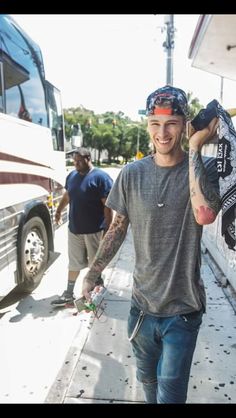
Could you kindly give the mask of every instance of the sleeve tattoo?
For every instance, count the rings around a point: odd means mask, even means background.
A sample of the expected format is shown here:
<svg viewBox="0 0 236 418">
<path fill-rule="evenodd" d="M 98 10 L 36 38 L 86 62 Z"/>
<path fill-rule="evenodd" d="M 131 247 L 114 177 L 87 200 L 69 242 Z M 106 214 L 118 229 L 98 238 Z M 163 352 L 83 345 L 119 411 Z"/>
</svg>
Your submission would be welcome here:
<svg viewBox="0 0 236 418">
<path fill-rule="evenodd" d="M 220 209 L 220 198 L 212 185 L 208 179 L 201 156 L 199 151 L 190 150 L 190 165 L 193 169 L 194 175 L 194 180 L 190 187 L 190 194 L 191 198 L 197 197 L 197 184 L 199 187 L 199 189 L 205 202 L 194 208 L 197 217 L 205 216 L 209 218 L 209 223 L 213 222 Z"/>
<path fill-rule="evenodd" d="M 111 224 L 99 247 L 93 262 L 87 275 L 85 280 L 93 282 L 98 278 L 100 274 L 110 262 L 117 252 L 124 240 L 126 235 L 129 223 L 128 218 L 120 214 L 116 214 L 114 220 Z"/>
</svg>

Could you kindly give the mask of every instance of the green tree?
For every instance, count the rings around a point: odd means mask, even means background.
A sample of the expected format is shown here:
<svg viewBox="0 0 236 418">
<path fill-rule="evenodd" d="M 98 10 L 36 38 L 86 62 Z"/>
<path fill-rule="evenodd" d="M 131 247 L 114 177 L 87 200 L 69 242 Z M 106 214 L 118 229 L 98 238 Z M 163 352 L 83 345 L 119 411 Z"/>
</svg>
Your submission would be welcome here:
<svg viewBox="0 0 236 418">
<path fill-rule="evenodd" d="M 192 92 L 188 92 L 187 95 L 188 104 L 189 108 L 190 117 L 191 121 L 199 112 L 203 107 L 203 105 L 201 105 L 198 98 L 194 97 Z"/>
<path fill-rule="evenodd" d="M 96 157 L 97 164 L 100 164 L 100 155 L 103 150 L 107 150 L 109 163 L 120 158 L 121 156 L 126 163 L 131 159 L 135 157 L 137 150 L 137 141 L 139 144 L 139 149 L 145 156 L 150 152 L 149 141 L 149 136 L 147 132 L 147 123 L 144 117 L 141 122 L 133 121 L 121 111 L 117 112 L 108 111 L 102 114 L 96 114 L 91 110 L 85 109 L 82 105 L 80 107 L 65 109 L 64 114 L 66 137 L 67 141 L 71 141 L 72 131 L 72 126 L 77 123 L 80 123 L 83 134 L 83 145 L 91 148 L 97 150 Z M 139 141 L 138 140 L 138 131 L 139 133 Z"/>
<path fill-rule="evenodd" d="M 192 92 L 188 92 L 187 95 L 189 111 L 189 119 L 192 120 L 199 112 L 203 107 L 203 105 L 201 105 L 198 98 L 194 97 Z M 184 150 L 188 151 L 189 146 L 188 143 L 188 139 L 185 134 L 182 141 L 182 145 L 184 149 Z"/>
</svg>

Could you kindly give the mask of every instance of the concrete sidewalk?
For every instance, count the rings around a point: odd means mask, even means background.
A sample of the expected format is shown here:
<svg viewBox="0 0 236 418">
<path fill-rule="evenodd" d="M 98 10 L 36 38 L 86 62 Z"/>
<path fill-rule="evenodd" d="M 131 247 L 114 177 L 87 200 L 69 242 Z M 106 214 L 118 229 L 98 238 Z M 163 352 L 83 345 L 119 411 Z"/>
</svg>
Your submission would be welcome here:
<svg viewBox="0 0 236 418">
<path fill-rule="evenodd" d="M 46 403 L 144 403 L 141 385 L 137 382 L 135 362 L 127 335 L 127 321 L 130 305 L 132 282 L 132 274 L 134 263 L 134 252 L 130 230 L 124 243 L 116 257 L 105 271 L 105 282 L 108 289 L 105 300 L 106 309 L 100 319 L 94 318 L 92 314 L 79 314 L 76 318 L 83 319 L 83 315 L 91 315 L 89 326 L 79 331 L 73 343 L 62 368 L 46 399 Z M 207 294 L 207 315 L 204 315 L 192 366 L 187 403 L 236 403 L 236 328 L 235 313 L 203 256 L 202 274 Z"/>
</svg>

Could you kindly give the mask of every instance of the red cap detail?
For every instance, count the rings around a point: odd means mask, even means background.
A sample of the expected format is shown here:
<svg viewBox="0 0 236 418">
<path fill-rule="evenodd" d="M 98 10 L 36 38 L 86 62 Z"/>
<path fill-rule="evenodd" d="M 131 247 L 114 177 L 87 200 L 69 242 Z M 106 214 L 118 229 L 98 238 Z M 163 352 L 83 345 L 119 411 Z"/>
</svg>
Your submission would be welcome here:
<svg viewBox="0 0 236 418">
<path fill-rule="evenodd" d="M 155 107 L 154 111 L 154 115 L 172 115 L 173 113 L 173 112 L 172 108 L 165 108 Z"/>
</svg>

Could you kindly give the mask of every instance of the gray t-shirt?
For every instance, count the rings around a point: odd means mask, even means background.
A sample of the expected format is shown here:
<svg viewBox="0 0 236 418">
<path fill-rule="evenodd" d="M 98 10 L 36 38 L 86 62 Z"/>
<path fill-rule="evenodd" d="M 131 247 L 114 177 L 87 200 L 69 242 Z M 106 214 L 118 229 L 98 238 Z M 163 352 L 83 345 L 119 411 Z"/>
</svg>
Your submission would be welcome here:
<svg viewBox="0 0 236 418">
<path fill-rule="evenodd" d="M 106 205 L 120 214 L 127 216 L 129 219 L 134 240 L 135 254 L 135 267 L 133 275 L 133 300 L 140 309 L 147 313 L 159 316 L 169 316 L 191 312 L 205 306 L 206 302 L 204 286 L 200 276 L 200 268 L 201 260 L 200 243 L 202 232 L 202 227 L 196 223 L 191 205 L 189 190 L 189 171 L 188 154 L 185 154 L 184 160 L 176 165 L 169 167 L 163 167 L 156 165 L 153 156 L 148 156 L 125 166 L 121 171 L 106 201 Z M 214 158 L 203 157 L 204 165 L 207 171 L 207 176 L 218 191 L 218 178 Z"/>
</svg>

